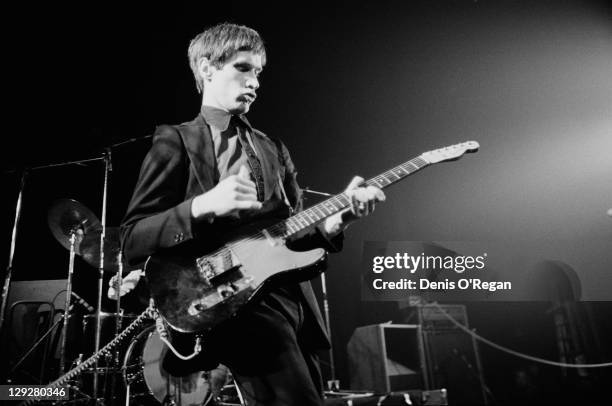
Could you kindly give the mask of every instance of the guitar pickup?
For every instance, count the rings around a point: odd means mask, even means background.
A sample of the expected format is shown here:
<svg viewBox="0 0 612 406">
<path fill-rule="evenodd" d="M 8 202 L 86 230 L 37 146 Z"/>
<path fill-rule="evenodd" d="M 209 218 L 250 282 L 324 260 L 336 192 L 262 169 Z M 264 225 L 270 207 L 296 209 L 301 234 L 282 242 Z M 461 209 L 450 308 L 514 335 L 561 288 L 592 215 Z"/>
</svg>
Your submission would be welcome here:
<svg viewBox="0 0 612 406">
<path fill-rule="evenodd" d="M 227 280 L 222 283 L 216 284 L 216 287 L 200 298 L 192 301 L 187 308 L 187 313 L 191 316 L 198 316 L 207 317 L 203 315 L 219 304 L 232 302 L 239 303 L 243 303 L 249 298 L 255 288 L 254 283 L 254 278 L 251 276 L 245 276 L 240 271 L 232 272 L 234 276 L 232 281 Z M 231 309 L 227 312 L 232 313 L 236 310 Z"/>
<path fill-rule="evenodd" d="M 209 281 L 213 287 L 217 287 L 218 289 L 225 285 L 231 285 L 235 282 L 245 278 L 245 276 L 240 269 L 240 266 L 236 266 L 221 273 L 216 275 L 212 278 Z M 228 290 L 232 290 L 229 287 Z"/>
<path fill-rule="evenodd" d="M 217 287 L 217 291 L 220 297 L 224 298 L 224 299 L 229 297 L 232 296 L 237 293 L 238 289 L 237 288 L 234 284 L 230 283 L 226 284 L 224 284 Z"/>
</svg>

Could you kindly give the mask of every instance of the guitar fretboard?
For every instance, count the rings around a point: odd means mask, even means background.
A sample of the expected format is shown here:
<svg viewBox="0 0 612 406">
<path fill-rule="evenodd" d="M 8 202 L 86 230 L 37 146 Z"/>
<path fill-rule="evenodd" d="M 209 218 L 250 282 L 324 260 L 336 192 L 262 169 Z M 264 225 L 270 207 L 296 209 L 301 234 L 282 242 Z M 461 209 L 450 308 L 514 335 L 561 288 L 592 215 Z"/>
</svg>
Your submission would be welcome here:
<svg viewBox="0 0 612 406">
<path fill-rule="evenodd" d="M 274 238 L 288 238 L 302 231 L 319 223 L 328 217 L 345 209 L 350 206 L 351 202 L 350 198 L 344 192 L 334 196 L 295 215 L 264 230 Z M 416 172 L 430 164 L 420 156 L 397 166 L 366 181 L 365 184 L 369 186 L 375 186 L 383 189 L 403 179 L 409 175 Z"/>
</svg>

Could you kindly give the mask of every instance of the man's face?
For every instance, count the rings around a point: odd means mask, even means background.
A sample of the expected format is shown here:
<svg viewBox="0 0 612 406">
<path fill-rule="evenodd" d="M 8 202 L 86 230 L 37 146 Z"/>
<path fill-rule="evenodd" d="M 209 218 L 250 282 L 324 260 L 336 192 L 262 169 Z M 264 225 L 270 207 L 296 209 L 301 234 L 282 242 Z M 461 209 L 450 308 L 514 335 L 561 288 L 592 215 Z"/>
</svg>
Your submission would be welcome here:
<svg viewBox="0 0 612 406">
<path fill-rule="evenodd" d="M 261 56 L 249 51 L 239 51 L 219 69 L 210 66 L 209 76 L 205 78 L 204 97 L 204 103 L 227 111 L 233 114 L 243 114 L 248 112 L 251 105 L 254 101 L 256 97 L 256 91 L 259 87 L 258 77 L 262 70 L 262 65 Z"/>
</svg>

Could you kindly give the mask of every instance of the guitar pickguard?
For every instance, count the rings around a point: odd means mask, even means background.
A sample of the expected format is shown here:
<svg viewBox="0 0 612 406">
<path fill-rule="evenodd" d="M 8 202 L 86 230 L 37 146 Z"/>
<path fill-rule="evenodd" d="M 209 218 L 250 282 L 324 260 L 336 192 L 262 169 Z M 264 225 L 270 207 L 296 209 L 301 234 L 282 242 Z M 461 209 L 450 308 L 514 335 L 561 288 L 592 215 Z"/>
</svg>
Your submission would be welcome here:
<svg viewBox="0 0 612 406">
<path fill-rule="evenodd" d="M 326 256 L 325 250 L 318 249 L 302 252 L 296 252 L 287 248 L 284 242 L 272 241 L 261 233 L 255 238 L 251 237 L 247 239 L 232 241 L 213 253 L 199 258 L 188 258 L 157 255 L 150 257 L 145 267 L 154 300 L 159 312 L 170 326 L 181 332 L 195 332 L 209 329 L 233 316 L 246 304 L 255 300 L 268 286 L 289 281 L 302 281 L 310 279 L 318 273 L 317 265 L 322 263 Z"/>
</svg>

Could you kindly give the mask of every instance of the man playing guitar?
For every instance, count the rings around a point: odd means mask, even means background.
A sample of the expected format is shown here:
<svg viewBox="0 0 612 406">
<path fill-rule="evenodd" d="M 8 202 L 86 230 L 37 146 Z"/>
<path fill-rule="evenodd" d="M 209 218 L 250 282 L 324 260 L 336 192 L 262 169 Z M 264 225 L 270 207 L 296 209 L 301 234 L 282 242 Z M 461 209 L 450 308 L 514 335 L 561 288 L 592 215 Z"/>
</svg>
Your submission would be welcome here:
<svg viewBox="0 0 612 406">
<path fill-rule="evenodd" d="M 224 23 L 210 28 L 195 37 L 189 47 L 189 60 L 202 101 L 200 113 L 193 121 L 173 126 L 159 126 L 156 130 L 152 146 L 143 163 L 137 184 L 122 225 L 122 249 L 129 263 L 136 264 L 157 253 L 168 252 L 187 257 L 202 251 L 202 247 L 214 248 L 224 243 L 222 235 L 265 219 L 282 219 L 301 209 L 301 191 L 296 180 L 296 170 L 285 144 L 253 128 L 245 116 L 256 99 L 260 84 L 258 78 L 266 63 L 266 52 L 259 34 L 248 27 Z M 267 291 L 259 300 L 237 315 L 221 323 L 205 335 L 202 354 L 188 362 L 169 359 L 164 364 L 174 374 L 186 374 L 194 370 L 209 369 L 221 363 L 230 368 L 248 405 L 322 405 L 323 386 L 316 351 L 328 347 L 329 343 L 310 281 L 280 284 Z M 345 192 L 352 202 L 349 208 L 326 218 L 286 244 L 297 251 L 321 246 L 329 251 L 338 251 L 342 244 L 342 232 L 349 223 L 372 212 L 376 202 L 385 200 L 383 192 L 375 186 L 362 186 L 363 179 L 355 176 Z M 173 343 L 179 343 L 186 337 L 173 331 Z M 174 286 L 175 293 L 188 289 Z"/>
</svg>

